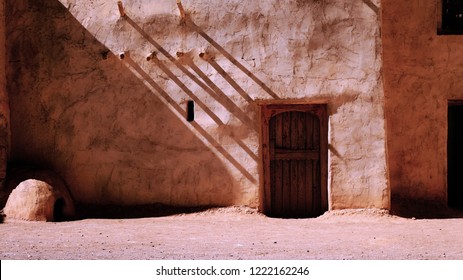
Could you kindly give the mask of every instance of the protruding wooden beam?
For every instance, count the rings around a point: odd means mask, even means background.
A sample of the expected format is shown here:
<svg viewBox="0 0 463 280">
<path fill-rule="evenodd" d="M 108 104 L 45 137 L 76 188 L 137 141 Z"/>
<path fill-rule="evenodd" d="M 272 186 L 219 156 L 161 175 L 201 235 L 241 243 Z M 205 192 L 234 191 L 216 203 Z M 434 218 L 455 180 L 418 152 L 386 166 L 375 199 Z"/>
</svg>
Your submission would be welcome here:
<svg viewBox="0 0 463 280">
<path fill-rule="evenodd" d="M 151 52 L 146 56 L 146 60 L 149 61 L 153 59 L 153 57 L 157 54 L 153 51 Z"/>
<path fill-rule="evenodd" d="M 177 5 L 179 9 L 181 17 L 183 18 L 181 19 L 184 19 L 186 15 L 185 12 L 185 11 L 181 2 L 181 0 L 177 0 Z"/>
<path fill-rule="evenodd" d="M 200 54 L 199 52 L 199 57 L 207 61 L 208 61 L 214 58 L 208 53 L 206 52 L 201 52 Z"/>
<path fill-rule="evenodd" d="M 105 50 L 101 52 L 101 53 L 103 60 L 107 60 L 109 57 L 110 52 L 109 50 Z"/>
<path fill-rule="evenodd" d="M 126 16 L 125 9 L 124 9 L 122 1 L 119 1 L 117 2 L 120 14 L 121 17 L 125 17 Z"/>
</svg>

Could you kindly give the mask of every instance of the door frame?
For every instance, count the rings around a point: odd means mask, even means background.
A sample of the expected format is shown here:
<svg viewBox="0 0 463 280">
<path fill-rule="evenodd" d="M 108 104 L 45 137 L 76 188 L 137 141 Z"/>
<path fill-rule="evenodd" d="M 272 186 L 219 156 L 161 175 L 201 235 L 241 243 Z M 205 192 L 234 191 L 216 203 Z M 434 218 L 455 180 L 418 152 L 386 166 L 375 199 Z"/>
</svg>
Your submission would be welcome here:
<svg viewBox="0 0 463 280">
<path fill-rule="evenodd" d="M 280 103 L 268 102 L 270 103 L 260 102 L 260 149 L 262 161 L 261 175 L 260 208 L 263 213 L 268 213 L 271 209 L 271 180 L 270 167 L 269 126 L 269 122 L 272 117 L 280 113 L 296 111 L 310 113 L 318 117 L 320 121 L 320 163 L 321 211 L 322 213 L 328 210 L 328 124 L 327 103 L 303 103 L 297 102 L 293 103 L 289 102 Z"/>
</svg>

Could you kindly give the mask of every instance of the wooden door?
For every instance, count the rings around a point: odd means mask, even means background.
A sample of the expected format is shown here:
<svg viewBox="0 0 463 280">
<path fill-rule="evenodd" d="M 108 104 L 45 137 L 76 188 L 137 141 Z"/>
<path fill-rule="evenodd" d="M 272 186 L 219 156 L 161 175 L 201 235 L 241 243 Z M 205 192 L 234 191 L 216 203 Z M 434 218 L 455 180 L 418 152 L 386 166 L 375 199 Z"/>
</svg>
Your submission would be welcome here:
<svg viewBox="0 0 463 280">
<path fill-rule="evenodd" d="M 262 140 L 264 168 L 264 211 L 268 216 L 293 218 L 306 217 L 316 217 L 328 209 L 327 196 L 327 128 L 326 105 L 280 105 L 274 104 L 262 107 Z"/>
</svg>

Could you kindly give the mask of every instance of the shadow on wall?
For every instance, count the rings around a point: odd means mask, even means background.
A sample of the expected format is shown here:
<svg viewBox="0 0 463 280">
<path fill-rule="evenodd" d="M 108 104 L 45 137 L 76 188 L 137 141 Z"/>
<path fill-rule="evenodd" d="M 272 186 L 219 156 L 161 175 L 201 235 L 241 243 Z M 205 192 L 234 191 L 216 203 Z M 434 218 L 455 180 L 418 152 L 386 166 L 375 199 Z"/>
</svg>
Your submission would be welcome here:
<svg viewBox="0 0 463 280">
<path fill-rule="evenodd" d="M 226 126 L 216 114 L 205 104 L 170 70 L 168 66 L 157 57 L 158 52 L 172 63 L 186 76 L 230 112 L 237 119 L 245 126 L 256 133 L 258 129 L 256 120 L 251 119 L 248 114 L 240 109 L 194 62 L 190 54 L 176 52 L 177 59 L 166 50 L 146 32 L 128 15 L 124 12 L 122 18 L 148 42 L 156 49 L 149 57 L 156 65 L 160 69 L 192 100 L 220 127 Z M 184 12 L 183 7 L 180 6 L 182 18 L 181 23 L 187 25 L 192 31 L 196 32 L 202 37 L 221 54 L 259 86 L 273 99 L 279 99 L 278 95 L 274 92 L 263 82 L 255 75 L 238 61 L 221 46 L 210 37 L 199 27 L 192 21 L 188 14 Z M 236 158 L 225 149 L 202 127 L 196 122 L 192 121 L 191 124 L 199 135 L 205 138 L 210 146 L 214 147 L 227 161 L 243 174 L 250 182 L 256 184 L 257 180 L 254 175 L 247 171 L 247 167 L 242 165 Z M 169 95 L 166 91 L 157 84 L 144 69 L 129 57 L 125 60 L 131 68 L 149 84 L 150 84 L 165 102 L 172 106 L 174 110 L 183 115 L 187 114 Z M 207 53 L 200 53 L 200 57 L 209 63 L 217 72 L 246 102 L 250 103 L 254 101 L 222 67 Z M 234 142 L 257 163 L 259 162 L 258 155 L 253 151 L 238 137 L 232 137 Z M 187 65 L 192 71 L 183 65 Z"/>
<path fill-rule="evenodd" d="M 432 200 L 422 199 L 418 199 L 414 197 L 405 197 L 397 195 L 393 195 L 391 198 L 391 213 L 395 215 L 408 218 L 425 219 L 434 219 L 457 218 L 463 218 L 463 210 L 449 208 L 446 204 Z"/>
<path fill-rule="evenodd" d="M 107 53 L 108 49 L 84 28 L 59 1 L 20 0 L 7 2 L 7 85 L 10 98 L 12 141 L 11 160 L 54 170 L 64 178 L 72 194 L 78 203 L 124 205 L 157 203 L 182 206 L 231 205 L 235 203 L 241 188 L 231 175 L 224 161 L 230 164 L 252 183 L 257 183 L 257 179 L 243 165 L 197 122 L 186 123 L 186 110 L 171 98 L 168 92 L 134 61 L 128 57 L 122 62 L 116 59 L 104 59 L 102 54 Z M 219 102 L 246 126 L 255 132 L 256 124 L 219 89 L 193 64 L 188 65 L 204 82 L 184 67 L 128 17 L 128 22 L 186 75 Z M 153 61 L 207 114 L 220 125 L 224 125 L 168 67 L 154 56 Z M 236 136 L 233 141 L 257 163 L 258 156 L 240 139 Z M 222 70 L 221 75 L 245 98 L 251 98 Z M 277 96 L 261 82 L 261 86 L 273 97 Z M 248 71 L 248 75 L 258 83 L 258 78 Z M 206 39 L 214 44 L 210 38 L 202 32 Z"/>
</svg>

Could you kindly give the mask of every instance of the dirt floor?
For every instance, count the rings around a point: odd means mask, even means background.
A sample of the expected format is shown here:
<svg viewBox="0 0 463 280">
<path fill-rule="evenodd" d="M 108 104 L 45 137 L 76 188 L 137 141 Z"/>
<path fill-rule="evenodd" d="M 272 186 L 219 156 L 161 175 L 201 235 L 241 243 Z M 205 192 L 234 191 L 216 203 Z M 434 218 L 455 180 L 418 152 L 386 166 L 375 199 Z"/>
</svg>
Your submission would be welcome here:
<svg viewBox="0 0 463 280">
<path fill-rule="evenodd" d="M 57 223 L 6 221 L 0 225 L 0 259 L 194 259 L 322 259 L 326 260 L 351 259 L 463 259 L 463 218 L 439 219 L 416 219 L 393 216 L 382 210 L 345 210 L 329 212 L 320 217 L 311 219 L 283 219 L 269 218 L 252 209 L 240 207 L 227 207 L 207 210 L 185 214 L 168 214 L 159 217 L 112 219 L 93 218 Z"/>
</svg>

